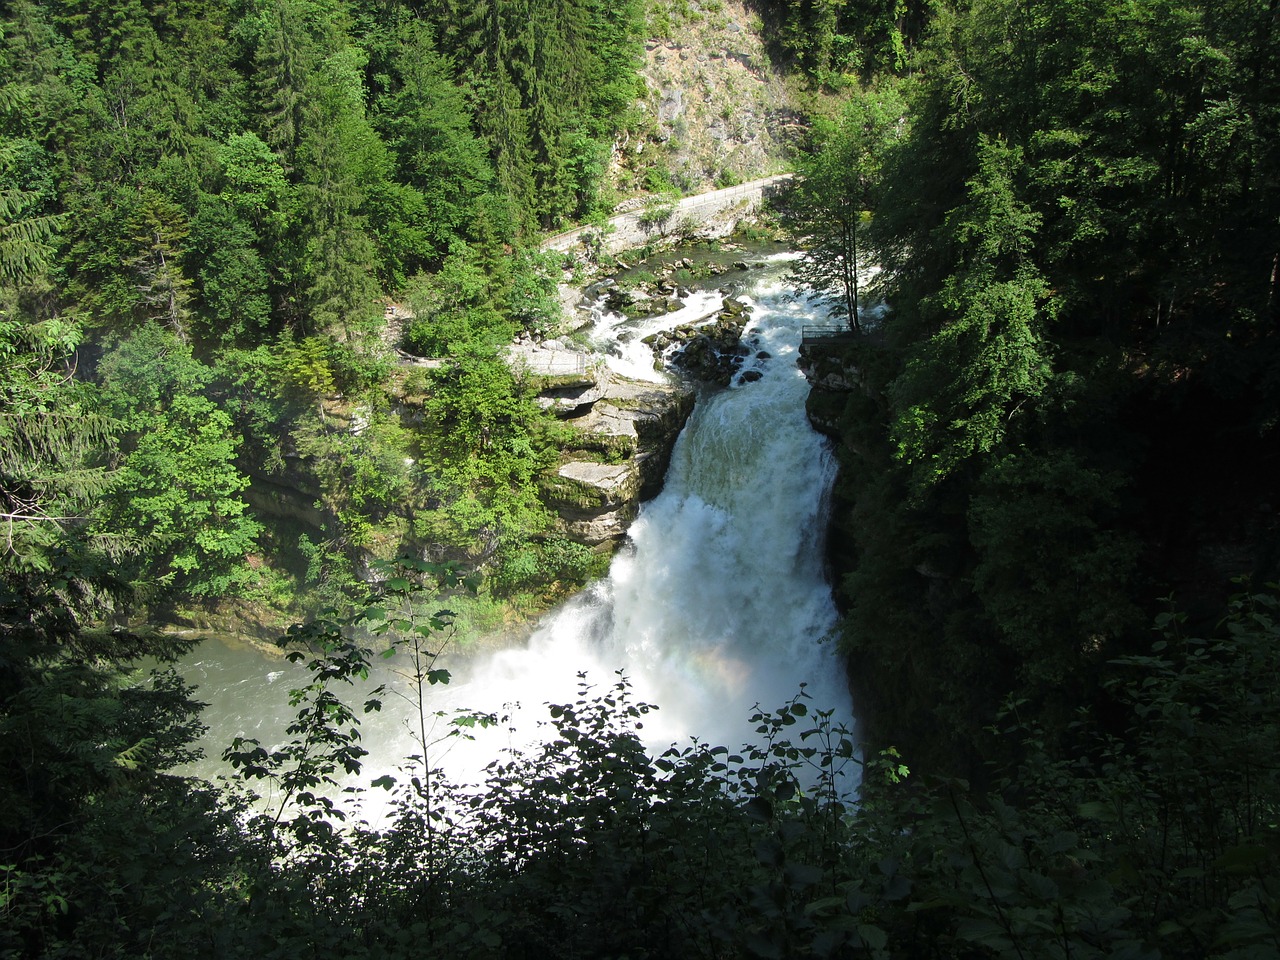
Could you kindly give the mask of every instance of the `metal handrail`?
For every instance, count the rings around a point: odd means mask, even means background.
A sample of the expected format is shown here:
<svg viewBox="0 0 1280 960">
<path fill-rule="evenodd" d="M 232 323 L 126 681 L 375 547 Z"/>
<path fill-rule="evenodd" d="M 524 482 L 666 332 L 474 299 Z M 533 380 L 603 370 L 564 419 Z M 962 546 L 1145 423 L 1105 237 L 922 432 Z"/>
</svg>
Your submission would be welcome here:
<svg viewBox="0 0 1280 960">
<path fill-rule="evenodd" d="M 536 374 L 557 376 L 558 375 L 578 374 L 585 373 L 587 368 L 587 359 L 584 354 L 574 353 L 571 357 L 562 359 L 557 356 L 546 362 L 539 362 L 536 366 Z M 532 373 L 534 365 L 530 365 Z"/>
<path fill-rule="evenodd" d="M 802 343 L 811 341 L 855 339 L 858 335 L 846 325 L 806 325 L 801 328 L 801 337 Z"/>
</svg>

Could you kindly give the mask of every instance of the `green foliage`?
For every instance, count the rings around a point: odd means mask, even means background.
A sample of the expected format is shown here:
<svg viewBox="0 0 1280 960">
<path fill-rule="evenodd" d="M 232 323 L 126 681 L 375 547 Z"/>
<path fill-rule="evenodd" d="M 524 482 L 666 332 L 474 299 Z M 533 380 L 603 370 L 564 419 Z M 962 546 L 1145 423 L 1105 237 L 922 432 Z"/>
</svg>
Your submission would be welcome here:
<svg viewBox="0 0 1280 960">
<path fill-rule="evenodd" d="M 449 364 L 436 371 L 426 407 L 439 431 L 423 436 L 423 458 L 432 464 L 432 474 L 424 479 L 424 488 L 439 507 L 418 519 L 422 534 L 475 562 L 524 552 L 527 540 L 548 530 L 551 518 L 536 494 L 536 478 L 551 458 L 538 436 L 538 426 L 546 415 L 536 406 L 528 389 L 518 384 L 506 362 L 489 350 L 473 347 L 455 355 Z"/>
<path fill-rule="evenodd" d="M 152 321 L 164 324 L 185 340 L 188 336 L 192 282 L 183 269 L 190 227 L 185 211 L 158 189 L 117 190 L 107 196 L 88 198 L 77 218 L 96 232 L 79 235 L 71 251 L 75 274 L 73 286 L 78 299 L 95 326 L 125 330 Z"/>
<path fill-rule="evenodd" d="M 320 484 L 323 505 L 340 520 L 346 541 L 353 546 L 368 546 L 375 525 L 406 499 L 411 491 L 412 441 L 409 432 L 383 410 L 357 406 L 352 424 L 307 420 L 294 433 L 299 453 L 313 460 L 313 475 Z"/>
<path fill-rule="evenodd" d="M 322 609 L 337 608 L 341 605 L 347 604 L 365 588 L 364 583 L 357 575 L 347 554 L 336 548 L 333 543 L 313 542 L 305 533 L 299 537 L 298 550 L 306 564 L 303 581 L 322 604 L 326 604 Z"/>
<path fill-rule="evenodd" d="M 166 586 L 177 580 L 192 594 L 222 596 L 244 577 L 243 560 L 253 548 L 261 526 L 246 515 L 247 506 L 239 496 L 248 483 L 233 464 L 237 444 L 230 417 L 203 398 L 178 396 L 163 413 L 150 417 L 116 474 L 102 522 L 111 531 L 134 530 L 145 551 L 154 555 L 154 578 Z"/>
<path fill-rule="evenodd" d="M 437 591 L 467 586 L 450 567 L 405 558 L 379 567 L 380 585 L 354 611 L 293 629 L 286 640 L 310 676 L 289 698 L 297 713 L 282 743 L 269 748 L 242 738 L 226 751 L 243 784 L 238 801 L 161 773 L 193 735 L 189 692 L 169 674 L 142 686 L 73 660 L 24 658 L 22 685 L 0 688 L 0 755 L 10 767 L 34 756 L 52 776 L 3 780 L 9 862 L 0 881 L 1 947 L 13 956 L 135 954 L 145 944 L 166 955 L 206 942 L 221 956 L 288 956 L 312 950 L 346 956 L 788 956 L 1233 957 L 1271 950 L 1280 895 L 1275 849 L 1280 786 L 1272 758 L 1280 713 L 1273 677 L 1280 664 L 1280 602 L 1273 591 L 1234 599 L 1221 625 L 1204 639 L 1189 634 L 1182 614 L 1161 614 L 1150 653 L 1118 660 L 1102 716 L 1079 709 L 1073 751 L 1055 757 L 1037 726 L 1017 719 L 1027 703 L 1009 703 L 1000 734 L 1017 744 L 1018 760 L 995 770 L 991 791 L 972 790 L 962 781 L 921 777 L 892 748 L 864 758 L 851 735 L 801 693 L 775 710 L 756 709 L 753 742 L 737 751 L 698 743 L 651 752 L 642 735 L 653 706 L 633 700 L 626 678 L 550 705 L 544 742 L 493 761 L 479 787 L 449 784 L 429 760 L 438 736 L 464 736 L 497 718 L 431 706 L 431 688 L 450 680 L 437 658 L 451 633 Z M 392 687 L 363 687 L 374 670 L 373 654 L 350 638 L 357 629 L 390 639 L 389 656 L 416 711 L 420 749 L 403 770 L 362 785 L 361 719 L 378 712 Z M 391 817 L 376 827 L 350 816 L 345 805 L 371 788 L 391 798 Z M 215 799 L 242 815 L 238 821 L 215 811 Z"/>
<path fill-rule="evenodd" d="M 42 201 L 47 201 L 49 192 L 32 184 L 46 161 L 39 147 L 28 141 L 13 139 L 0 135 L 0 285 L 7 287 L 24 285 L 39 278 L 49 267 L 53 252 L 52 241 L 62 221 L 57 215 L 41 214 L 38 208 Z"/>
<path fill-rule="evenodd" d="M 199 292 L 206 308 L 200 323 L 202 336 L 211 341 L 229 344 L 256 340 L 265 334 L 270 326 L 269 274 L 262 256 L 257 248 L 253 228 L 238 216 L 235 208 L 219 199 L 206 198 L 192 224 L 191 237 L 196 259 L 202 261 L 199 271 Z"/>
<path fill-rule="evenodd" d="M 635 117 L 642 11 L 636 2 L 494 0 L 474 8 L 446 3 L 422 10 L 331 0 L 272 0 L 256 4 L 57 4 L 20 0 L 0 16 L 0 307 L 16 321 L 79 323 L 92 339 L 76 377 L 106 382 L 108 408 L 124 428 L 120 445 L 85 420 L 85 438 L 97 437 L 73 469 L 120 468 L 102 509 L 67 512 L 139 580 L 209 603 L 244 579 L 240 559 L 257 534 L 242 508 L 245 479 L 230 462 L 237 457 L 276 476 L 317 463 L 328 549 L 387 548 L 414 525 L 433 542 L 500 566 L 512 591 L 522 590 L 521 568 L 545 587 L 549 569 L 586 569 L 586 563 L 526 562 L 548 520 L 535 498 L 533 477 L 545 461 L 542 419 L 513 388 L 494 351 L 521 328 L 549 333 L 560 321 L 554 268 L 525 249 L 534 227 L 601 209 L 597 201 L 614 135 Z M 418 384 L 429 403 L 409 413 L 427 420 L 407 426 L 388 413 L 391 369 L 382 320 L 387 303 L 409 301 L 417 311 L 404 345 L 433 358 L 461 357 L 458 375 Z M 157 390 L 121 368 L 120 345 L 156 338 L 153 327 L 166 329 L 213 371 Z M 358 438 L 338 428 L 361 405 L 373 411 L 369 432 Z M 462 461 L 475 450 L 485 462 L 474 470 Z M 133 501 L 147 514 L 128 516 Z"/>
<path fill-rule="evenodd" d="M 280 216 L 279 208 L 289 193 L 289 184 L 279 159 L 257 135 L 251 132 L 231 135 L 215 152 L 220 167 L 224 185 L 218 195 L 220 199 L 236 208 L 237 212 L 251 217 L 257 222 L 269 222 L 272 218 Z"/>
<path fill-rule="evenodd" d="M 870 91 L 850 100 L 837 122 L 818 120 L 813 127 L 811 148 L 799 165 L 797 180 L 786 202 L 785 224 L 796 234 L 805 251 L 793 275 L 793 280 L 829 297 L 832 315 L 844 318 L 854 332 L 860 332 L 860 276 L 874 263 L 874 253 L 867 242 L 865 222 L 874 215 L 880 186 L 882 159 L 902 125 L 904 104 L 893 85 L 886 85 L 882 90 Z"/>
<path fill-rule="evenodd" d="M 85 631 L 135 579 L 214 599 L 237 584 L 257 529 L 244 507 L 239 434 L 247 431 L 277 469 L 298 452 L 316 455 L 334 530 L 300 546 L 308 575 L 338 600 L 360 590 L 348 543 L 386 544 L 412 528 L 416 546 L 490 571 L 493 594 L 556 593 L 599 559 L 555 536 L 532 490 L 549 457 L 544 420 L 497 352 L 516 330 L 551 324 L 550 277 L 512 242 L 535 226 L 590 213 L 610 142 L 628 123 L 639 53 L 638 4 L 572 0 L 398 5 L 290 0 L 251 5 L 15 1 L 0 20 L 0 588 L 0 953 L 9 956 L 1133 956 L 1270 956 L 1276 951 L 1276 603 L 1270 594 L 1235 600 L 1216 632 L 1167 614 L 1148 654 L 1138 610 L 1176 576 L 1209 607 L 1222 563 L 1268 565 L 1235 531 L 1266 537 L 1276 423 L 1277 43 L 1269 4 L 1090 0 L 1069 4 L 785 3 L 765 7 L 778 41 L 818 82 L 839 87 L 861 71 L 912 66 L 909 126 L 889 99 L 862 98 L 817 135 L 805 172 L 815 213 L 852 210 L 834 266 L 877 251 L 893 313 L 853 350 L 866 389 L 833 413 L 845 435 L 837 549 L 847 558 L 845 645 L 878 688 L 859 702 L 871 738 L 903 732 L 911 767 L 971 764 L 994 790 L 924 781 L 891 751 L 860 759 L 850 736 L 800 698 L 754 718 L 759 744 L 738 752 L 701 744 L 649 755 L 625 682 L 552 707 L 549 742 L 492 766 L 483 791 L 460 791 L 433 774 L 428 717 L 460 736 L 489 717 L 432 715 L 446 616 L 424 612 L 417 579 L 446 573 L 411 561 L 392 571 L 374 605 L 298 632 L 316 647 L 286 743 L 235 748 L 244 772 L 279 787 L 269 814 L 166 773 L 194 732 L 189 691 L 169 675 L 138 683 L 124 665 L 161 642 Z M 343 701 L 372 661 L 352 638 L 360 628 L 389 636 L 416 698 L 421 752 L 391 789 L 394 817 L 385 829 L 339 820 L 336 798 L 360 769 L 359 711 Z M 383 294 L 408 282 L 415 315 L 407 345 L 439 361 L 402 419 L 386 403 L 384 355 L 369 344 Z M 1013 714 L 984 739 L 992 703 L 1014 688 Z M 864 789 L 855 809 L 834 771 L 860 767 Z M 77 358 L 81 325 L 100 339 Z"/>
<path fill-rule="evenodd" d="M 772 0 L 763 7 L 767 23 L 766 35 L 784 59 L 792 59 L 813 82 L 835 88 L 845 85 L 853 77 L 905 71 L 910 67 L 912 52 L 925 34 L 936 11 L 945 5 L 928 0 L 855 0 L 851 2 L 836 0 Z"/>
<path fill-rule="evenodd" d="M 524 0 L 486 0 L 462 13 L 443 6 L 433 16 L 441 52 L 456 59 L 473 95 L 478 129 L 495 162 L 495 187 L 515 205 L 525 223 L 548 226 L 565 217 L 585 214 L 598 183 L 600 160 L 614 134 L 623 127 L 638 91 L 636 70 L 641 52 L 639 37 L 643 14 L 640 4 L 632 2 L 607 4 L 589 0 L 559 0 L 535 5 Z"/>
<path fill-rule="evenodd" d="M 9 811 L 3 835 L 7 854 L 0 879 L 0 952 L 13 957 L 84 955 L 129 956 L 145 949 L 168 953 L 209 934 L 203 924 L 220 899 L 218 874 L 237 840 L 227 817 L 219 812 L 210 789 L 163 774 L 168 767 L 189 757 L 188 741 L 198 732 L 191 692 L 171 672 L 154 673 L 145 681 L 124 678 L 118 670 L 90 667 L 71 658 L 45 657 L 26 662 L 22 692 L 14 697 L 8 688 L 0 702 L 1 762 L 6 769 L 2 797 Z"/>
<path fill-rule="evenodd" d="M 905 371 L 893 387 L 902 409 L 897 427 L 900 456 L 916 465 L 923 484 L 947 475 L 966 457 L 990 452 L 998 446 L 1011 419 L 1020 407 L 1043 391 L 1049 371 L 1041 310 L 1048 291 L 1037 270 L 1027 260 L 1039 220 L 1015 195 L 1008 171 L 1019 167 L 1020 158 L 1006 146 L 985 141 L 979 146 L 979 173 L 968 184 L 968 203 L 951 212 L 943 229 L 954 232 L 953 248 L 963 251 L 958 272 L 945 279 L 936 300 L 922 305 L 922 312 L 938 326 L 937 332 L 908 355 Z"/>
<path fill-rule="evenodd" d="M 265 808 L 251 820 L 248 826 L 273 848 L 281 840 L 309 853 L 318 851 L 332 867 L 338 865 L 342 841 L 334 826 L 347 816 L 327 789 L 339 786 L 339 776 L 357 773 L 367 752 L 359 743 L 359 715 L 334 692 L 334 683 L 350 684 L 368 678 L 371 652 L 341 637 L 341 623 L 335 620 L 317 620 L 293 629 L 283 641 L 296 643 L 315 652 L 292 651 L 287 655 L 290 662 L 306 662 L 313 679 L 307 686 L 290 691 L 289 706 L 300 708 L 284 733 L 291 739 L 267 751 L 256 739 L 237 737 L 222 756 L 247 781 L 265 781 L 272 791 L 266 798 L 252 792 L 249 802 L 265 801 Z M 364 714 L 379 710 L 383 687 L 370 690 L 362 708 Z"/>
<path fill-rule="evenodd" d="M 192 257 L 197 263 L 206 339 L 214 342 L 250 344 L 266 336 L 272 327 L 270 255 L 282 239 L 292 217 L 293 195 L 279 159 L 255 133 L 235 134 L 213 149 L 219 171 L 213 186 L 217 193 L 202 193 L 191 228 Z"/>
<path fill-rule="evenodd" d="M 483 145 L 473 132 L 466 90 L 455 85 L 453 65 L 436 51 L 429 29 L 419 20 L 410 20 L 400 27 L 402 43 L 394 64 L 396 86 L 379 101 L 375 122 L 385 133 L 388 146 L 396 157 L 402 179 L 422 194 L 424 208 L 418 224 L 430 249 L 416 252 L 430 265 L 437 266 L 457 237 L 464 235 L 475 212 L 475 202 L 488 188 L 494 174 Z"/>
<path fill-rule="evenodd" d="M 515 264 L 508 296 L 509 307 L 506 312 L 526 330 L 544 336 L 558 332 L 563 319 L 558 288 L 560 269 L 557 256 L 552 253 L 528 254 Z"/>
<path fill-rule="evenodd" d="M 493 306 L 494 297 L 499 292 L 495 285 L 502 280 L 485 270 L 478 251 L 467 248 L 447 258 L 440 272 L 429 277 L 420 275 L 409 289 L 408 297 L 417 319 L 408 327 L 406 339 L 408 347 L 418 356 L 445 357 L 474 343 L 493 348 L 508 339 L 514 328 Z"/>
<path fill-rule="evenodd" d="M 315 328 L 321 332 L 342 331 L 349 340 L 354 332 L 370 329 L 374 318 L 374 301 L 379 291 L 375 278 L 377 248 L 370 233 L 368 199 L 390 175 L 390 157 L 365 116 L 362 71 L 365 63 L 362 52 L 348 47 L 328 56 L 313 76 L 296 156 L 302 183 L 300 189 L 304 224 L 302 278 Z"/>
<path fill-rule="evenodd" d="M 1069 704 L 1100 695 L 1108 658 L 1144 644 L 1136 623 L 1176 584 L 1210 607 L 1220 602 L 1217 584 L 1234 575 L 1275 576 L 1275 554 L 1264 536 L 1239 538 L 1227 531 L 1256 529 L 1256 511 L 1273 498 L 1263 478 L 1275 441 L 1274 378 L 1263 372 L 1280 343 L 1257 319 L 1275 315 L 1274 243 L 1257 239 L 1273 231 L 1279 202 L 1274 151 L 1258 147 L 1242 115 L 1276 117 L 1277 57 L 1258 43 L 1272 30 L 1260 8 L 1242 4 L 1227 15 L 1198 2 L 1118 4 L 1099 0 L 1085 4 L 939 6 L 903 90 L 909 123 L 880 152 L 874 215 L 864 221 L 866 248 L 875 251 L 886 310 L 872 338 L 848 359 L 865 389 L 845 398 L 826 395 L 824 416 L 843 436 L 839 522 L 847 615 L 842 633 L 857 676 L 875 676 L 858 698 L 872 740 L 906 742 L 957 772 L 982 777 L 981 758 L 1001 748 L 980 733 L 987 705 L 1013 690 L 1030 697 L 1052 743 L 1068 737 Z M 1222 137 L 1236 135 L 1237 162 L 1225 160 Z M 817 196 L 830 204 L 846 194 L 835 187 Z"/>
<path fill-rule="evenodd" d="M 648 234 L 656 230 L 664 236 L 666 228 L 676 211 L 676 201 L 670 197 L 658 197 L 648 201 L 638 216 L 638 223 Z"/>
<path fill-rule="evenodd" d="M 230 416 L 201 391 L 212 375 L 172 333 L 150 325 L 128 338 L 103 360 L 105 404 L 128 430 L 97 525 L 103 532 L 126 536 L 137 544 L 140 554 L 133 576 L 153 589 L 178 587 L 197 596 L 219 596 L 231 591 L 246 575 L 244 561 L 261 529 L 240 495 L 249 483 L 234 463 L 239 440 Z"/>
<path fill-rule="evenodd" d="M 1007 457 L 992 464 L 978 486 L 969 509 L 970 536 L 981 558 L 973 570 L 974 589 L 986 612 L 1007 642 L 1021 650 L 1023 669 L 1020 686 L 1035 684 L 1059 685 L 1086 662 L 1132 631 L 1139 618 L 1133 599 L 1132 571 L 1138 547 L 1134 539 L 1115 530 L 1120 479 L 1083 466 L 1068 452 L 1053 459 L 1026 453 Z"/>
<path fill-rule="evenodd" d="M 107 555 L 121 556 L 127 550 L 118 535 L 86 539 L 81 533 L 111 481 L 110 473 L 94 462 L 97 449 L 113 440 L 120 426 L 103 413 L 94 392 L 70 376 L 81 331 L 74 324 L 56 321 L 29 323 L 0 312 L 0 513 L 6 544 L 0 559 L 0 613 L 5 631 L 16 635 L 31 627 L 59 636 L 100 614 L 117 584 L 100 566 Z"/>
</svg>

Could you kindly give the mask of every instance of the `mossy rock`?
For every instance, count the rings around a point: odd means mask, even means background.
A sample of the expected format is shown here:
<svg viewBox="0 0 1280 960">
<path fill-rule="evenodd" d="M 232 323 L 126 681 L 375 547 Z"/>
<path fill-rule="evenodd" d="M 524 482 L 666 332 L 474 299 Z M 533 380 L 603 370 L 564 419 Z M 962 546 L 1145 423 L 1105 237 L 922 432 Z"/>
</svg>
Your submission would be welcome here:
<svg viewBox="0 0 1280 960">
<path fill-rule="evenodd" d="M 556 390 L 583 389 L 595 386 L 598 382 L 598 377 L 589 371 L 583 373 L 561 374 L 531 374 L 527 376 L 527 383 L 535 391 L 540 393 Z"/>
<path fill-rule="evenodd" d="M 540 489 L 544 498 L 555 508 L 570 508 L 587 513 L 600 513 L 639 499 L 640 475 L 632 464 L 601 464 L 588 461 L 574 461 L 563 465 L 553 473 L 542 475 Z"/>
<path fill-rule="evenodd" d="M 564 448 L 567 454 L 579 453 L 599 455 L 602 462 L 618 463 L 635 455 L 639 449 L 636 436 L 604 433 L 584 432 L 575 437 L 572 447 Z"/>
</svg>

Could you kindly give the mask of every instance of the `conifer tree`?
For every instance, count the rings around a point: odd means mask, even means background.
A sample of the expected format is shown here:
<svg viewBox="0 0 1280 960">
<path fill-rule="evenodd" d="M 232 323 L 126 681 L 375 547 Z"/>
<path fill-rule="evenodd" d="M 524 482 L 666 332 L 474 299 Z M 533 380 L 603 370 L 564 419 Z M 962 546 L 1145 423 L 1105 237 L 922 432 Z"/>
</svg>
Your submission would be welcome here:
<svg viewBox="0 0 1280 960">
<path fill-rule="evenodd" d="M 321 331 L 341 329 L 348 335 L 367 326 L 374 313 L 374 301 L 379 290 L 376 280 L 377 257 L 367 216 L 367 192 L 388 177 L 389 161 L 383 144 L 366 118 L 362 77 L 363 55 L 352 47 L 331 55 L 313 78 L 304 131 L 297 154 L 304 214 L 305 245 L 303 269 L 313 324 Z"/>
<path fill-rule="evenodd" d="M 380 100 L 374 121 L 395 157 L 400 178 L 420 193 L 425 209 L 421 226 L 431 246 L 418 254 L 438 264 L 453 239 L 466 233 L 476 201 L 491 185 L 493 174 L 485 146 L 472 131 L 472 112 L 465 87 L 455 84 L 453 64 L 436 50 L 428 25 L 413 19 L 400 27 L 398 51 L 393 63 L 396 85 Z"/>
</svg>

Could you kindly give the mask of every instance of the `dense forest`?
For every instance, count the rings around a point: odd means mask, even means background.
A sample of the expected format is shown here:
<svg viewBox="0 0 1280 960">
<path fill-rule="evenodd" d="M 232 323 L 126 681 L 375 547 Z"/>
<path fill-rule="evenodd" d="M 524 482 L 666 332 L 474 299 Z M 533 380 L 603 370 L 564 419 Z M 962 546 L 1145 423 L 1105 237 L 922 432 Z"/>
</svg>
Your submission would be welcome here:
<svg viewBox="0 0 1280 960">
<path fill-rule="evenodd" d="M 839 310 L 863 334 L 844 356 L 863 388 L 844 396 L 815 396 L 814 404 L 844 442 L 837 564 L 844 569 L 845 645 L 870 679 L 858 698 L 869 717 L 883 712 L 899 745 L 909 740 L 969 776 L 984 753 L 976 745 L 994 702 L 1013 692 L 1060 732 L 1081 704 L 1107 699 L 1098 686 L 1109 659 L 1146 650 L 1149 623 L 1170 604 L 1211 623 L 1231 592 L 1276 580 L 1280 553 L 1274 479 L 1280 464 L 1277 321 L 1280 317 L 1280 163 L 1275 10 L 1248 3 L 1226 7 L 1038 4 L 1000 15 L 982 5 L 936 16 L 912 78 L 885 79 L 816 131 L 795 218 L 812 251 L 800 274 L 841 297 Z M 857 264 L 882 268 L 863 304 L 883 296 L 889 311 L 868 320 L 851 307 Z"/>
<path fill-rule="evenodd" d="M 381 827 L 347 819 L 328 788 L 361 766 L 360 721 L 386 694 L 367 687 L 371 636 L 409 665 L 421 717 L 446 675 L 433 658 L 466 598 L 536 606 L 598 571 L 599 557 L 555 535 L 532 480 L 553 458 L 558 430 L 498 355 L 517 333 L 554 327 L 559 263 L 536 253 L 540 231 L 606 216 L 620 193 L 667 181 L 651 151 L 618 155 L 615 143 L 644 133 L 638 72 L 647 24 L 704 16 L 714 4 L 560 0 L 417 4 L 339 0 L 0 4 L 0 479 L 5 537 L 0 589 L 0 956 L 951 957 L 1274 957 L 1280 954 L 1280 612 L 1275 477 L 1280 469 L 1280 24 L 1274 0 L 761 2 L 758 27 L 814 111 L 783 220 L 808 250 L 797 271 L 851 326 L 820 360 L 843 371 L 849 390 L 814 393 L 810 414 L 834 435 L 841 466 L 829 541 L 845 651 L 864 729 L 853 734 L 799 697 L 756 714 L 757 746 L 693 744 L 650 757 L 638 732 L 651 707 L 631 698 L 625 678 L 552 707 L 546 746 L 496 762 L 479 789 L 449 784 L 430 766 L 426 732 L 401 775 L 368 785 L 394 812 Z M 174 774 L 200 729 L 199 704 L 174 671 L 136 667 L 176 654 L 180 642 L 136 632 L 136 614 L 235 601 L 284 611 L 302 594 L 334 608 L 289 630 L 287 649 L 311 671 L 284 744 L 227 744 L 234 783 L 211 784 Z M 329 527 L 318 539 L 263 522 L 245 498 L 251 483 L 290 477 L 306 461 Z M 445 363 L 407 373 L 393 362 L 395 346 Z M 495 717 L 459 716 L 456 734 Z M 387 316 L 409 317 L 389 344 Z"/>
<path fill-rule="evenodd" d="M 593 561 L 552 535 L 530 479 L 547 461 L 551 429 L 497 357 L 496 346 L 553 322 L 558 312 L 550 264 L 535 251 L 539 227 L 594 214 L 613 137 L 632 121 L 641 12 L 628 4 L 494 5 L 418 15 L 403 7 L 353 4 L 19 5 L 7 12 L 3 35 L 3 313 L 8 407 L 43 414 L 43 436 L 13 434 L 9 509 L 17 516 L 75 516 L 79 542 L 152 608 L 232 594 L 270 606 L 298 592 L 338 595 L 359 578 L 351 559 L 359 549 L 387 555 L 411 539 L 464 562 L 485 556 L 500 592 L 537 594 L 564 575 L 578 581 Z M 251 476 L 286 482 L 299 463 L 308 464 L 330 528 L 282 538 L 254 518 L 243 497 Z M 24 564 L 58 564 L 57 523 L 22 528 Z M 438 373 L 395 371 L 392 346 L 456 361 Z M 386 343 L 384 315 L 393 299 L 410 316 L 397 343 Z M 407 431 L 391 402 L 411 403 L 434 430 Z M 334 428 L 334 415 L 364 424 L 360 432 Z"/>
</svg>

